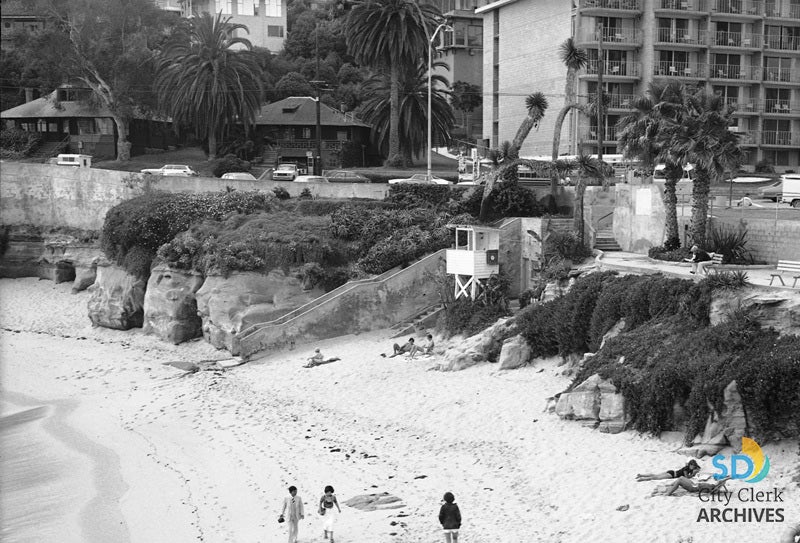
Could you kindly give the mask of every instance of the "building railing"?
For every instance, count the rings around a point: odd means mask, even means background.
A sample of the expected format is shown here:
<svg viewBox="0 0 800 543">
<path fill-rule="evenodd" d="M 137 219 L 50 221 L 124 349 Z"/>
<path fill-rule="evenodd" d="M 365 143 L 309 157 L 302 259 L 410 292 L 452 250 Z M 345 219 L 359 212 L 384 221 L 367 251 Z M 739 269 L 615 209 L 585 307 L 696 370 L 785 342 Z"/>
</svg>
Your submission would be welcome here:
<svg viewBox="0 0 800 543">
<path fill-rule="evenodd" d="M 660 3 L 656 5 L 662 9 L 686 11 L 707 11 L 707 4 L 706 0 L 660 0 Z"/>
<path fill-rule="evenodd" d="M 639 77 L 639 67 L 638 63 L 622 61 L 604 61 L 603 66 L 603 74 L 613 76 Z M 589 61 L 586 69 L 586 73 L 596 75 L 598 72 L 598 62 L 596 58 Z"/>
<path fill-rule="evenodd" d="M 785 1 L 782 6 L 777 3 L 769 3 L 765 4 L 764 16 L 774 18 L 791 18 L 800 19 L 800 5 L 794 4 L 788 5 Z"/>
<path fill-rule="evenodd" d="M 686 77 L 706 77 L 705 65 L 694 63 L 684 62 L 659 61 L 654 64 L 654 76 Z"/>
<path fill-rule="evenodd" d="M 616 126 L 608 126 L 603 132 L 603 142 L 617 142 L 617 130 Z M 590 141 L 597 141 L 598 134 L 596 128 L 589 128 L 585 134 L 583 139 Z"/>
<path fill-rule="evenodd" d="M 584 28 L 580 35 L 581 42 L 585 43 L 590 42 L 598 42 L 601 35 L 604 42 L 611 44 L 641 45 L 641 37 L 634 28 L 608 27 L 603 27 L 602 31 L 594 28 Z"/>
<path fill-rule="evenodd" d="M 736 32 L 719 31 L 709 33 L 709 44 L 712 46 L 732 47 L 755 48 L 761 48 L 763 44 L 763 35 L 743 32 Z"/>
<path fill-rule="evenodd" d="M 579 7 L 582 8 L 599 8 L 630 11 L 641 11 L 641 4 L 640 0 L 581 0 Z"/>
<path fill-rule="evenodd" d="M 800 146 L 800 133 L 794 133 L 790 131 L 761 131 L 761 144 L 764 145 L 791 146 Z"/>
<path fill-rule="evenodd" d="M 715 79 L 730 79 L 759 80 L 761 77 L 761 67 L 744 66 L 723 64 L 715 64 L 710 66 L 710 78 Z"/>
<path fill-rule="evenodd" d="M 657 34 L 657 43 L 684 44 L 705 46 L 707 43 L 707 31 L 703 30 L 693 31 L 681 29 L 674 30 L 670 28 L 659 28 Z"/>
<path fill-rule="evenodd" d="M 791 114 L 791 108 L 790 101 L 785 99 L 766 99 L 764 103 L 764 113 L 772 113 Z"/>
<path fill-rule="evenodd" d="M 748 145 L 756 145 L 758 140 L 758 132 L 751 130 L 745 130 L 736 132 L 739 136 L 739 144 Z"/>
<path fill-rule="evenodd" d="M 763 13 L 763 2 L 756 0 L 716 0 L 712 6 L 712 10 L 720 13 L 733 14 L 741 14 L 758 15 Z"/>
<path fill-rule="evenodd" d="M 763 80 L 769 82 L 787 82 L 800 83 L 800 70 L 795 70 L 788 68 L 765 67 L 763 71 Z"/>
<path fill-rule="evenodd" d="M 726 97 L 725 101 L 726 105 L 730 106 L 734 108 L 736 112 L 750 112 L 754 113 L 758 111 L 757 103 L 753 100 L 749 100 L 741 98 L 730 97 Z"/>
<path fill-rule="evenodd" d="M 769 49 L 784 50 L 800 50 L 800 36 L 777 36 L 768 34 L 765 38 L 765 47 Z"/>
<path fill-rule="evenodd" d="M 614 109 L 627 109 L 632 107 L 633 100 L 637 97 L 633 94 L 609 94 L 609 101 L 606 107 Z"/>
<path fill-rule="evenodd" d="M 316 140 L 313 139 L 309 140 L 295 140 L 281 139 L 277 142 L 280 149 L 297 149 L 316 150 Z M 341 150 L 343 142 L 338 140 L 321 140 L 321 148 L 324 150 Z"/>
</svg>

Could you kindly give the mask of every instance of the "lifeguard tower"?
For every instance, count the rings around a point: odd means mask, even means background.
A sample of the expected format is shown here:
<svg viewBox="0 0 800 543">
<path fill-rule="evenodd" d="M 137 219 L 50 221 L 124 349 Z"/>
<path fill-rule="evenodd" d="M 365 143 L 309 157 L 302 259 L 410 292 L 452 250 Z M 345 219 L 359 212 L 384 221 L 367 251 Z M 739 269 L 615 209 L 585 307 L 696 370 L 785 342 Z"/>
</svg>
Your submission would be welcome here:
<svg viewBox="0 0 800 543">
<path fill-rule="evenodd" d="M 450 224 L 449 227 L 455 229 L 455 249 L 448 249 L 446 253 L 446 273 L 455 275 L 455 299 L 462 297 L 467 297 L 474 300 L 483 289 L 485 283 L 491 275 L 499 273 L 499 255 L 500 233 L 499 229 L 486 226 L 470 225 L 458 225 Z"/>
</svg>

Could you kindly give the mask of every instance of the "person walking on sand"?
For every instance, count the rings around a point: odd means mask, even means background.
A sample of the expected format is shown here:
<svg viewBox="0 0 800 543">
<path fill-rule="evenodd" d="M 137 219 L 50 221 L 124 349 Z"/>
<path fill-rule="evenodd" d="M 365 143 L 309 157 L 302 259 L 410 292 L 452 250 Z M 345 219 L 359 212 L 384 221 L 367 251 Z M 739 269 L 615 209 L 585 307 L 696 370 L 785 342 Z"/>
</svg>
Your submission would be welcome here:
<svg viewBox="0 0 800 543">
<path fill-rule="evenodd" d="M 286 520 L 289 528 L 288 543 L 297 543 L 299 528 L 299 521 L 304 518 L 304 511 L 302 499 L 297 494 L 297 488 L 291 485 L 288 489 L 290 496 L 284 499 L 283 507 L 279 518 L 279 522 Z"/>
<path fill-rule="evenodd" d="M 323 517 L 324 538 L 327 540 L 329 538 L 331 543 L 334 543 L 334 537 L 333 532 L 336 518 L 338 514 L 341 514 L 341 510 L 333 488 L 330 484 L 324 487 L 324 493 L 320 499 L 319 508 L 319 512 Z M 334 505 L 338 512 L 337 514 L 334 510 Z"/>
<path fill-rule="evenodd" d="M 691 478 L 700 471 L 700 465 L 692 458 L 684 467 L 678 470 L 667 470 L 666 472 L 645 474 L 636 474 L 636 480 L 640 482 L 643 481 L 662 480 L 667 479 L 676 479 L 682 477 Z"/>
<path fill-rule="evenodd" d="M 439 520 L 442 526 L 444 534 L 444 539 L 446 543 L 457 543 L 458 539 L 458 534 L 461 523 L 461 516 L 459 507 L 454 501 L 454 495 L 450 492 L 446 492 L 443 497 L 444 503 L 441 507 L 439 514 Z"/>
</svg>

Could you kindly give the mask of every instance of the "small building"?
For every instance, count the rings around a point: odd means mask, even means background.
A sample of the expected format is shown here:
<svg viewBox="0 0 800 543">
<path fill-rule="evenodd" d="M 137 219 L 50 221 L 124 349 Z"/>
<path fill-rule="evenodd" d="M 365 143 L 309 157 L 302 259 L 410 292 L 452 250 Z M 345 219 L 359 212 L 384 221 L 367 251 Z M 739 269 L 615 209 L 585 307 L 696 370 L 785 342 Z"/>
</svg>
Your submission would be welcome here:
<svg viewBox="0 0 800 543">
<path fill-rule="evenodd" d="M 95 158 L 116 158 L 118 133 L 111 112 L 103 106 L 90 102 L 92 89 L 71 85 L 63 85 L 46 96 L 35 99 L 0 113 L 3 125 L 41 134 L 44 148 L 51 150 L 51 155 L 62 153 L 75 153 L 91 155 Z M 130 123 L 128 139 L 131 143 L 131 155 L 142 154 L 148 148 L 164 149 L 178 142 L 171 128 L 171 122 L 149 118 L 138 114 Z"/>
<path fill-rule="evenodd" d="M 455 298 L 467 297 L 474 300 L 480 293 L 489 277 L 499 272 L 500 230 L 494 227 L 473 225 L 447 225 L 455 229 L 455 249 L 447 249 L 446 254 L 446 273 L 455 275 Z"/>
<path fill-rule="evenodd" d="M 34 35 L 45 29 L 48 23 L 48 6 L 45 0 L 5 0 L 0 2 L 0 24 L 2 28 L 0 35 L 0 49 L 7 50 L 14 49 L 16 38 L 22 34 Z"/>
<path fill-rule="evenodd" d="M 316 99 L 311 97 L 290 97 L 285 99 L 263 106 L 255 121 L 257 137 L 262 138 L 268 147 L 263 156 L 266 163 L 291 162 L 310 171 L 316 151 Z M 352 114 L 342 112 L 322 103 L 320 107 L 321 147 L 321 169 L 335 169 L 348 166 L 365 166 L 369 161 L 369 157 L 375 154 L 370 138 L 371 126 L 361 121 Z"/>
</svg>

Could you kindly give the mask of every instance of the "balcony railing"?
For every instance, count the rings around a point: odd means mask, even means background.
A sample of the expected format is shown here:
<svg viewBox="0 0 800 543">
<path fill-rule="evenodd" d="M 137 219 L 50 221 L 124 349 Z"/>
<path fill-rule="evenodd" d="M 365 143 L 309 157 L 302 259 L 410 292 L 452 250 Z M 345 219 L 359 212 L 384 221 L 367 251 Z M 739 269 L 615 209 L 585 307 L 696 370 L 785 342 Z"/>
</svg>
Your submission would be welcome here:
<svg viewBox="0 0 800 543">
<path fill-rule="evenodd" d="M 654 64 L 654 75 L 658 76 L 681 77 L 705 77 L 706 71 L 705 66 L 697 63 L 681 62 L 659 61 Z"/>
<path fill-rule="evenodd" d="M 758 137 L 758 131 L 753 131 L 747 130 L 745 131 L 739 131 L 735 132 L 739 135 L 739 139 L 738 143 L 741 145 L 757 145 Z"/>
<path fill-rule="evenodd" d="M 601 33 L 596 29 L 588 28 L 583 31 L 580 36 L 583 43 L 592 42 L 598 42 L 601 34 L 604 42 L 611 44 L 617 44 L 640 45 L 642 40 L 633 28 L 603 27 Z"/>
<path fill-rule="evenodd" d="M 767 35 L 765 38 L 765 47 L 770 49 L 783 50 L 800 50 L 800 36 L 783 36 Z"/>
<path fill-rule="evenodd" d="M 628 109 L 632 107 L 631 105 L 636 96 L 637 95 L 631 94 L 609 94 L 609 101 L 606 107 L 610 109 Z"/>
<path fill-rule="evenodd" d="M 707 41 L 707 31 L 702 30 L 693 32 L 689 30 L 673 30 L 670 28 L 659 28 L 657 35 L 657 43 L 661 43 L 680 44 L 705 46 Z"/>
<path fill-rule="evenodd" d="M 614 125 L 606 128 L 603 132 L 603 142 L 617 142 L 617 129 Z M 597 141 L 597 131 L 595 127 L 589 128 L 584 137 L 585 140 L 592 141 Z"/>
<path fill-rule="evenodd" d="M 764 14 L 766 17 L 775 18 L 791 18 L 800 19 L 800 5 L 784 5 L 782 6 L 776 3 L 766 4 Z"/>
<path fill-rule="evenodd" d="M 800 145 L 800 134 L 789 131 L 761 131 L 761 144 L 764 145 L 789 146 L 796 146 Z"/>
<path fill-rule="evenodd" d="M 790 114 L 791 110 L 790 101 L 783 99 L 766 99 L 764 103 L 764 113 L 771 113 Z"/>
<path fill-rule="evenodd" d="M 757 106 L 755 101 L 742 98 L 726 97 L 725 99 L 726 105 L 733 107 L 737 113 L 745 112 L 756 113 L 757 111 Z"/>
<path fill-rule="evenodd" d="M 763 2 L 756 0 L 716 0 L 713 5 L 712 10 L 720 13 L 733 14 L 742 14 L 757 15 L 763 13 Z"/>
<path fill-rule="evenodd" d="M 660 3 L 656 5 L 661 9 L 677 10 L 684 11 L 707 11 L 707 5 L 706 0 L 660 0 Z"/>
<path fill-rule="evenodd" d="M 728 79 L 751 80 L 758 80 L 761 76 L 761 69 L 758 67 L 752 67 L 735 65 L 715 64 L 711 66 L 710 77 L 713 79 Z"/>
<path fill-rule="evenodd" d="M 603 74 L 611 76 L 639 77 L 639 63 L 619 61 L 605 61 L 603 64 Z M 598 74 L 598 62 L 595 58 L 589 61 L 586 73 L 594 75 Z"/>
<path fill-rule="evenodd" d="M 759 34 L 736 32 L 716 31 L 710 33 L 710 45 L 714 46 L 727 47 L 761 48 L 763 43 L 763 36 Z"/>
<path fill-rule="evenodd" d="M 785 68 L 765 67 L 763 70 L 763 79 L 767 82 L 779 82 L 800 83 L 800 70 L 793 70 L 789 68 Z"/>
<path fill-rule="evenodd" d="M 640 0 L 581 0 L 580 4 L 580 8 L 598 8 L 629 11 L 641 11 L 641 4 Z"/>
</svg>

